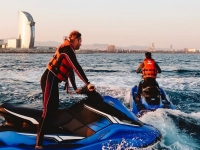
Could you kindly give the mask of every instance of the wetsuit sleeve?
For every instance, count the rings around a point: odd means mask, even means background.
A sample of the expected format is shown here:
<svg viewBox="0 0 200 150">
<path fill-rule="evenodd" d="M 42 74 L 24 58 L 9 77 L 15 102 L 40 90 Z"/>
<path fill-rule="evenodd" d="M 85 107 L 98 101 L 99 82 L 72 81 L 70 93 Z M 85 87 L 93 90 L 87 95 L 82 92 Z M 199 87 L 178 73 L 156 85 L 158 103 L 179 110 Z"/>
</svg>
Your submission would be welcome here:
<svg viewBox="0 0 200 150">
<path fill-rule="evenodd" d="M 158 64 L 155 62 L 155 66 L 157 69 L 159 74 L 160 72 L 161 74 L 161 70 Z"/>
<path fill-rule="evenodd" d="M 74 72 L 73 70 L 70 74 L 69 78 L 72 85 L 75 91 L 77 88 L 75 80 L 75 77 Z"/>
<path fill-rule="evenodd" d="M 143 83 L 143 81 L 140 81 L 138 88 L 137 97 L 140 98 L 141 98 L 142 89 Z"/>
<path fill-rule="evenodd" d="M 142 68 L 144 67 L 144 63 L 142 62 L 138 67 L 136 70 L 136 73 L 141 73 Z"/>
<path fill-rule="evenodd" d="M 71 46 L 66 46 L 60 49 L 60 53 L 64 53 L 66 54 L 66 58 L 70 64 L 73 69 L 79 77 L 86 85 L 90 83 L 85 74 L 82 68 L 78 62 L 75 55 L 74 51 L 69 47 Z"/>
</svg>

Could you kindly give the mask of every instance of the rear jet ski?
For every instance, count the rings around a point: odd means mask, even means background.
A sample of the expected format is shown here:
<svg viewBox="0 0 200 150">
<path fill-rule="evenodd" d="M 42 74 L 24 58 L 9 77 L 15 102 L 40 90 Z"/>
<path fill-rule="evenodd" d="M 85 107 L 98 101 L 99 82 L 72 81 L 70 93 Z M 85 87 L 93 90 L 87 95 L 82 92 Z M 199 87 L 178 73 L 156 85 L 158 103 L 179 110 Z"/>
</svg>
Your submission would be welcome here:
<svg viewBox="0 0 200 150">
<path fill-rule="evenodd" d="M 130 98 L 130 110 L 138 117 L 140 117 L 146 113 L 150 111 L 154 111 L 159 108 L 168 109 L 175 109 L 174 105 L 173 104 L 169 99 L 167 95 L 164 90 L 160 87 L 154 86 L 149 86 L 143 89 L 142 91 L 140 100 L 136 100 L 137 95 L 138 91 L 138 87 L 136 86 L 135 86 L 131 89 Z"/>
<path fill-rule="evenodd" d="M 43 142 L 43 148 L 53 148 L 58 149 L 62 148 L 86 150 L 91 149 L 105 149 L 109 147 L 114 149 L 129 148 L 147 148 L 156 144 L 161 140 L 161 134 L 158 129 L 157 129 L 151 125 L 146 124 L 142 122 L 128 109 L 118 100 L 109 96 L 102 97 L 97 91 L 89 92 L 86 87 L 82 88 L 82 93 L 88 96 L 67 109 L 60 109 L 54 113 L 46 131 Z M 20 106 L 15 106 L 6 102 L 0 106 L 1 125 L 0 126 L 0 146 L 20 147 L 25 149 L 30 148 L 34 148 L 36 141 L 37 129 L 42 112 L 42 110 L 32 108 L 28 108 Z"/>
</svg>

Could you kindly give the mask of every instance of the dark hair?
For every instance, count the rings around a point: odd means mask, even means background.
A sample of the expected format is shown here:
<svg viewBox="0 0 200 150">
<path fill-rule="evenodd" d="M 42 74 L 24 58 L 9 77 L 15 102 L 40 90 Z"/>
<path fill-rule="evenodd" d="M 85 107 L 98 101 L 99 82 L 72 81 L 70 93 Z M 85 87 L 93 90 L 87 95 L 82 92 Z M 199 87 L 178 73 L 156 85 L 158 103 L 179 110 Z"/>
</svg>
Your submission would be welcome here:
<svg viewBox="0 0 200 150">
<path fill-rule="evenodd" d="M 146 58 L 151 58 L 151 52 L 146 52 L 145 54 Z"/>
<path fill-rule="evenodd" d="M 74 41 L 76 38 L 80 39 L 81 37 L 81 33 L 80 32 L 75 30 L 76 31 L 72 31 L 69 36 L 70 41 Z"/>
</svg>

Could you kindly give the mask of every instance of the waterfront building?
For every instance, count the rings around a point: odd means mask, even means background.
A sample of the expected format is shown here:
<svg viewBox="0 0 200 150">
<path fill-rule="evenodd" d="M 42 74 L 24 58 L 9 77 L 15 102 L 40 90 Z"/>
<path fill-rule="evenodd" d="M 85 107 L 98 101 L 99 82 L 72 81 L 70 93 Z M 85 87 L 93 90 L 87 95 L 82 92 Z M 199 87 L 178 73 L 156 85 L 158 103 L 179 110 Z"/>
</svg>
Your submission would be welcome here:
<svg viewBox="0 0 200 150">
<path fill-rule="evenodd" d="M 188 52 L 191 53 L 200 52 L 198 49 L 194 48 L 184 48 L 184 50 L 187 54 Z"/>
<path fill-rule="evenodd" d="M 194 48 L 188 48 L 188 52 L 196 52 L 198 51 Z"/>
<path fill-rule="evenodd" d="M 32 48 L 34 47 L 35 33 L 35 23 L 32 16 L 27 12 L 21 11 L 19 11 L 18 14 L 18 31 L 19 47 L 22 48 Z"/>
<path fill-rule="evenodd" d="M 108 51 L 115 51 L 115 45 L 108 45 Z"/>
<path fill-rule="evenodd" d="M 18 48 L 20 44 L 20 40 L 18 39 L 8 39 L 7 44 L 7 48 Z"/>
<path fill-rule="evenodd" d="M 0 39 L 0 49 L 2 47 L 3 43 L 4 40 L 2 39 Z"/>
<path fill-rule="evenodd" d="M 6 43 L 2 45 L 2 48 L 7 48 L 7 43 Z"/>
</svg>

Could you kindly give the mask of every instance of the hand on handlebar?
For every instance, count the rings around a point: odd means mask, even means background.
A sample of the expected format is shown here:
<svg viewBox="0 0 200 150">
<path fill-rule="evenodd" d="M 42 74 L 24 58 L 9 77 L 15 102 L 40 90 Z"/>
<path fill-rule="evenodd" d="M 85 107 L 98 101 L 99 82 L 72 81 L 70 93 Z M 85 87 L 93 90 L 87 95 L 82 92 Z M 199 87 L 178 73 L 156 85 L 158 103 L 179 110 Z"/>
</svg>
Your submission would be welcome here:
<svg viewBox="0 0 200 150">
<path fill-rule="evenodd" d="M 80 89 L 76 89 L 75 91 L 77 94 L 81 94 L 81 90 Z"/>
<path fill-rule="evenodd" d="M 95 91 L 95 89 L 96 89 L 94 84 L 88 84 L 87 87 L 90 92 Z"/>
<path fill-rule="evenodd" d="M 142 69 L 140 68 L 141 69 L 137 69 L 136 72 L 137 74 L 142 73 Z"/>
</svg>

